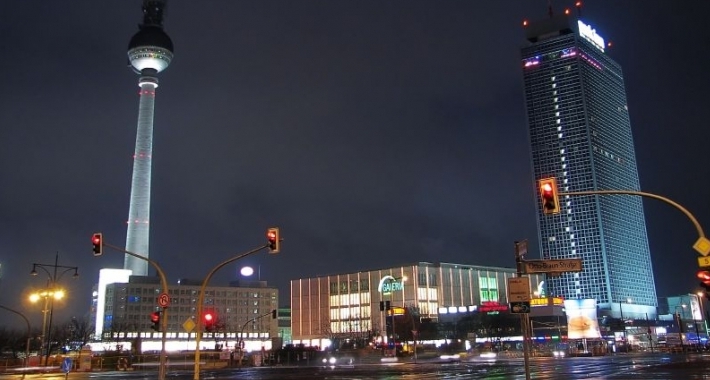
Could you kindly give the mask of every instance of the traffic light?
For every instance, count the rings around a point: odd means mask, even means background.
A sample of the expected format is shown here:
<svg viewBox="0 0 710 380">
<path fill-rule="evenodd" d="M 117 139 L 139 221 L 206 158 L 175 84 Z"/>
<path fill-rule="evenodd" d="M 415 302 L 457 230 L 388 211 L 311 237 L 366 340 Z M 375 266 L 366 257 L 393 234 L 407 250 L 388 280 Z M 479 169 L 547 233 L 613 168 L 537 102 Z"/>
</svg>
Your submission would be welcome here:
<svg viewBox="0 0 710 380">
<path fill-rule="evenodd" d="M 103 242 L 102 233 L 94 233 L 92 237 L 93 253 L 94 256 L 101 256 L 103 252 Z"/>
<path fill-rule="evenodd" d="M 556 214 L 560 212 L 560 206 L 558 197 L 556 179 L 553 177 L 549 178 L 539 180 L 539 188 L 542 205 L 542 210 L 544 214 Z"/>
<path fill-rule="evenodd" d="M 206 331 L 212 332 L 214 330 L 215 322 L 215 317 L 213 313 L 211 312 L 206 312 L 203 316 L 203 322 L 205 330 Z"/>
<path fill-rule="evenodd" d="M 710 299 L 710 270 L 699 270 L 696 275 L 697 277 L 700 281 L 699 285 L 703 290 L 704 295 L 709 301 Z"/>
<path fill-rule="evenodd" d="M 272 311 L 272 319 L 277 319 L 277 310 L 275 309 L 273 310 Z"/>
<path fill-rule="evenodd" d="M 391 301 L 387 300 L 389 301 L 385 301 L 385 310 L 389 311 L 391 308 Z"/>
<path fill-rule="evenodd" d="M 151 329 L 155 331 L 161 331 L 160 324 L 161 317 L 161 313 L 158 311 L 154 311 L 156 312 L 151 313 L 150 319 L 152 323 Z"/>
<path fill-rule="evenodd" d="M 280 250 L 280 241 L 279 228 L 274 227 L 267 230 L 267 237 L 269 244 L 269 253 L 274 254 L 278 253 Z"/>
</svg>

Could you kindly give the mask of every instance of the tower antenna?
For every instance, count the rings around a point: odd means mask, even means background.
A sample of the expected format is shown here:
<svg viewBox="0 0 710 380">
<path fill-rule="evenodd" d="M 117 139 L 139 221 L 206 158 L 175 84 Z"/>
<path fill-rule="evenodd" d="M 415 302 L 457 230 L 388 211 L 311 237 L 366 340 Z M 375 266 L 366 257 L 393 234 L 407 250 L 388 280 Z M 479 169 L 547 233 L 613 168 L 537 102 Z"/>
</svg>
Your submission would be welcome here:
<svg viewBox="0 0 710 380">
<path fill-rule="evenodd" d="M 551 19 L 553 16 L 553 11 L 551 3 L 551 0 L 548 0 L 548 14 Z"/>
<path fill-rule="evenodd" d="M 578 18 L 582 19 L 582 1 L 578 0 L 577 2 L 576 0 L 575 6 L 577 10 Z"/>
<path fill-rule="evenodd" d="M 143 22 L 142 26 L 151 26 L 162 27 L 163 15 L 166 5 L 166 0 L 144 0 L 142 9 L 144 15 Z"/>
</svg>

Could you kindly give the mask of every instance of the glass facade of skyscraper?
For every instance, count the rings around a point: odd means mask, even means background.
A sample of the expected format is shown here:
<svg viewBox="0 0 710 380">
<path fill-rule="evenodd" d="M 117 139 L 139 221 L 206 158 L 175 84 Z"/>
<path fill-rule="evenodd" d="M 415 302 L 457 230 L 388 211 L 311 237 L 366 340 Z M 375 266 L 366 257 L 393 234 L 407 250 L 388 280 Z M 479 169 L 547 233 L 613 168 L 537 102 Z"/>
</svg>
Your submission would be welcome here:
<svg viewBox="0 0 710 380">
<path fill-rule="evenodd" d="M 526 36 L 530 44 L 522 49 L 522 64 L 534 179 L 537 183 L 541 178 L 555 177 L 561 193 L 583 191 L 610 190 L 624 190 L 641 191 L 621 67 L 606 54 L 603 38 L 589 25 L 565 16 L 558 16 L 527 26 Z M 588 195 L 584 196 L 561 196 L 560 201 L 561 213 L 553 215 L 543 214 L 540 203 L 537 208 L 540 246 L 543 259 L 582 258 L 584 270 L 578 273 L 566 273 L 548 279 L 548 293 L 570 299 L 595 299 L 602 310 L 613 310 L 612 314 L 639 317 L 655 315 L 657 300 L 641 197 L 632 195 Z"/>
</svg>

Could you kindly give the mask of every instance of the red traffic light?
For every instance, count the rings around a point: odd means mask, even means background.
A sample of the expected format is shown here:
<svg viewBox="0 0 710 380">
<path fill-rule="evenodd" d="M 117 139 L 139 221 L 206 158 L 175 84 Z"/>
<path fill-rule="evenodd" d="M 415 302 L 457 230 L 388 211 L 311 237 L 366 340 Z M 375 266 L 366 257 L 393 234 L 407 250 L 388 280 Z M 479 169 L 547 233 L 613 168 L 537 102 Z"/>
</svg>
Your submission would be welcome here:
<svg viewBox="0 0 710 380">
<path fill-rule="evenodd" d="M 280 239 L 279 228 L 274 227 L 268 229 L 266 234 L 268 241 L 269 253 L 274 254 L 280 252 Z"/>
<path fill-rule="evenodd" d="M 205 322 L 209 323 L 209 322 L 213 321 L 214 316 L 210 313 L 206 313 L 204 316 L 204 318 Z"/>
<path fill-rule="evenodd" d="M 153 312 L 150 317 L 152 322 L 154 323 L 158 323 L 160 320 L 160 313 L 158 312 Z"/>
<path fill-rule="evenodd" d="M 93 252 L 94 256 L 98 256 L 102 255 L 103 251 L 103 242 L 102 233 L 93 233 L 92 238 Z"/>
<path fill-rule="evenodd" d="M 539 180 L 539 186 L 540 196 L 542 204 L 542 210 L 544 214 L 556 214 L 560 212 L 560 206 L 557 192 L 557 188 L 556 179 L 553 177 L 549 178 Z"/>
</svg>

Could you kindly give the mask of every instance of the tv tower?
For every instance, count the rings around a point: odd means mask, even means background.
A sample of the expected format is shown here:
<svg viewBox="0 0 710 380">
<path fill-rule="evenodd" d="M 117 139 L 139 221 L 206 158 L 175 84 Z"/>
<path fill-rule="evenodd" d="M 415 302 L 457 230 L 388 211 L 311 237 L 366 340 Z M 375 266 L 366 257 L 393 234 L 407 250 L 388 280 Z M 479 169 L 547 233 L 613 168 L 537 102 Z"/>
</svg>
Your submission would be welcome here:
<svg viewBox="0 0 710 380">
<path fill-rule="evenodd" d="M 128 221 L 127 222 L 126 250 L 147 257 L 149 256 L 149 230 L 151 186 L 151 171 L 153 128 L 155 93 L 158 83 L 157 74 L 168 67 L 173 57 L 173 44 L 168 35 L 164 32 L 162 23 L 166 0 L 143 0 L 143 23 L 139 25 L 139 30 L 130 40 L 127 54 L 131 66 L 140 76 L 138 82 L 139 88 L 139 108 Z M 148 275 L 148 262 L 126 255 L 124 261 L 124 269 L 132 270 L 132 275 Z"/>
</svg>

